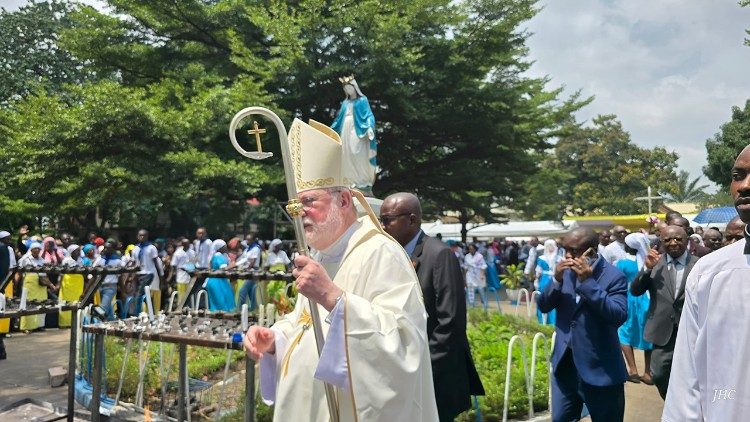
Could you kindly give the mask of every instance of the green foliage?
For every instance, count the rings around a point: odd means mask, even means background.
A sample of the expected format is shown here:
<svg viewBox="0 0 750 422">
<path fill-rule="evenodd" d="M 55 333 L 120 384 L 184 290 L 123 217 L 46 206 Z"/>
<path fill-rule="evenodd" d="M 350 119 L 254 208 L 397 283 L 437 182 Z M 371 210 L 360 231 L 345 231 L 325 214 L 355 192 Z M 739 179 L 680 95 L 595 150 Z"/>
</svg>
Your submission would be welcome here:
<svg viewBox="0 0 750 422">
<path fill-rule="evenodd" d="M 242 221 L 249 213 L 244 201 L 252 197 L 284 199 L 278 144 L 270 130 L 263 148 L 276 154 L 269 162 L 247 164 L 233 151 L 226 138 L 226 127 L 234 111 L 251 104 L 274 108 L 288 123 L 294 115 L 330 123 L 344 98 L 337 77 L 354 73 L 371 101 L 378 124 L 379 170 L 376 194 L 408 189 L 422 196 L 427 214 L 459 211 L 462 224 L 473 218 L 493 220 L 490 208 L 509 203 L 535 164 L 534 153 L 545 149 L 574 111 L 588 102 L 575 95 L 562 100 L 560 89 L 546 90 L 548 80 L 525 77 L 528 33 L 519 28 L 538 11 L 535 0 L 419 0 L 414 2 L 321 0 L 249 2 L 236 0 L 164 2 L 137 0 L 107 0 L 107 14 L 84 4 L 69 5 L 60 15 L 66 24 L 52 28 L 60 51 L 85 63 L 87 72 L 116 81 L 112 84 L 97 82 L 74 87 L 63 85 L 55 98 L 33 90 L 28 100 L 12 103 L 7 115 L 12 136 L 0 146 L 16 148 L 16 176 L 4 202 L 39 207 L 63 228 L 83 230 L 109 224 L 117 226 L 150 225 L 180 234 L 200 223 L 219 235 L 230 221 Z M 19 206 L 0 208 L 0 217 L 15 218 Z M 63 166 L 60 181 L 54 178 L 61 160 L 76 157 Z M 34 151 L 35 144 L 53 146 L 52 150 Z M 243 130 L 240 137 L 240 142 L 250 141 Z"/>
<path fill-rule="evenodd" d="M 506 368 L 508 352 L 508 344 L 512 336 L 517 334 L 522 338 L 528 369 L 530 365 L 532 341 L 535 334 L 541 331 L 550 342 L 554 329 L 523 318 L 496 313 L 486 313 L 478 309 L 470 309 L 469 314 L 469 324 L 467 331 L 475 364 L 487 394 L 479 398 L 480 408 L 484 421 L 498 421 L 502 420 Z M 508 418 L 519 418 L 527 416 L 529 408 L 528 395 L 524 379 L 524 371 L 521 364 L 523 358 L 520 344 L 516 343 L 513 352 Z M 548 405 L 549 364 L 546 357 L 550 344 L 540 341 L 537 350 L 537 364 L 535 372 L 533 404 L 535 412 L 546 410 Z M 457 421 L 470 422 L 476 419 L 474 408 L 457 417 Z"/>
<path fill-rule="evenodd" d="M 289 284 L 282 280 L 273 280 L 268 282 L 266 289 L 271 300 L 274 304 L 278 313 L 282 315 L 289 313 L 293 310 L 296 301 L 297 295 L 296 289 L 293 284 Z"/>
<path fill-rule="evenodd" d="M 517 205 L 529 218 L 542 219 L 559 218 L 566 207 L 579 208 L 583 214 L 602 214 L 623 215 L 647 212 L 647 204 L 643 201 L 637 202 L 632 199 L 646 194 L 648 185 L 656 191 L 673 192 L 677 154 L 668 152 L 662 146 L 651 149 L 642 148 L 634 144 L 614 115 L 594 117 L 591 127 L 583 127 L 573 122 L 566 127 L 551 153 L 545 155 L 538 160 L 538 171 L 524 181 L 525 193 Z"/>
<path fill-rule="evenodd" d="M 523 277 L 524 273 L 523 268 L 525 263 L 520 263 L 516 265 L 511 264 L 506 267 L 506 272 L 500 276 L 501 282 L 505 285 L 507 289 L 517 289 L 520 287 Z"/>
<path fill-rule="evenodd" d="M 712 194 L 707 194 L 698 201 L 698 205 L 699 209 L 711 208 L 720 207 L 733 206 L 734 200 L 731 195 L 727 189 L 721 189 L 716 192 Z"/>
<path fill-rule="evenodd" d="M 507 202 L 507 198 L 517 194 L 517 187 L 533 165 L 528 152 L 544 147 L 561 123 L 586 102 L 576 97 L 561 101 L 559 90 L 545 91 L 546 80 L 525 78 L 526 33 L 518 28 L 536 14 L 535 2 L 524 0 L 479 0 L 460 2 L 441 0 L 424 0 L 402 3 L 380 0 L 340 1 L 303 1 L 293 15 L 305 29 L 299 32 L 303 55 L 276 76 L 272 83 L 280 94 L 276 99 L 283 108 L 323 122 L 331 122 L 338 111 L 343 96 L 338 76 L 354 74 L 371 103 L 378 125 L 378 162 L 380 169 L 375 187 L 377 195 L 404 190 L 419 193 L 426 213 L 434 215 L 450 210 L 459 211 L 462 224 L 474 217 L 493 220 L 490 208 Z"/>
<path fill-rule="evenodd" d="M 706 141 L 707 159 L 708 163 L 703 169 L 704 174 L 712 181 L 723 188 L 728 188 L 731 182 L 731 169 L 737 156 L 747 145 L 750 145 L 750 100 L 746 100 L 744 109 L 737 106 L 732 106 L 732 117 L 730 121 L 722 125 L 719 133 L 715 134 L 714 137 Z"/>
<path fill-rule="evenodd" d="M 704 191 L 709 185 L 702 185 L 698 186 L 701 177 L 699 176 L 689 182 L 689 172 L 682 170 L 678 173 L 673 192 L 672 192 L 666 194 L 666 200 L 673 202 L 699 202 L 707 195 Z"/>
<path fill-rule="evenodd" d="M 124 87 L 113 82 L 100 82 L 77 87 L 68 87 L 66 99 L 41 92 L 14 103 L 5 111 L 11 136 L 7 146 L 0 151 L 0 159 L 9 164 L 0 170 L 2 185 L 7 201 L 0 201 L 0 213 L 17 214 L 21 203 L 28 208 L 43 209 L 46 215 L 59 218 L 64 226 L 81 227 L 104 227 L 105 223 L 153 226 L 162 212 L 189 215 L 199 221 L 203 216 L 224 212 L 224 225 L 228 215 L 242 210 L 245 199 L 270 179 L 268 175 L 246 161 L 241 161 L 226 148 L 202 149 L 207 140 L 220 136 L 207 122 L 218 118 L 209 114 L 229 115 L 229 105 L 216 90 L 197 90 L 177 109 L 168 105 L 167 93 Z"/>
<path fill-rule="evenodd" d="M 36 88 L 42 88 L 51 92 L 59 92 L 64 84 L 79 83 L 95 77 L 93 73 L 87 70 L 85 62 L 76 58 L 68 51 L 58 45 L 60 33 L 66 28 L 70 28 L 72 24 L 69 18 L 69 12 L 74 9 L 70 2 L 53 0 L 28 3 L 12 13 L 0 8 L 0 49 L 3 53 L 0 57 L 0 104 L 7 104 L 8 100 L 24 97 Z"/>
</svg>

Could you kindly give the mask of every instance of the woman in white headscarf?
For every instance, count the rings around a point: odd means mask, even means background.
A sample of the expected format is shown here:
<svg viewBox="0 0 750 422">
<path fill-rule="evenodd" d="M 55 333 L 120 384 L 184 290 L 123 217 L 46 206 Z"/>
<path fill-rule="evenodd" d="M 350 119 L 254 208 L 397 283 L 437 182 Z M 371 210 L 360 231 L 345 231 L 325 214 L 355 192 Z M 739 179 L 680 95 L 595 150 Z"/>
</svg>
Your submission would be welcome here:
<svg viewBox="0 0 750 422">
<path fill-rule="evenodd" d="M 27 289 L 27 300 L 44 301 L 48 299 L 48 288 L 54 292 L 59 289 L 53 284 L 52 284 L 45 273 L 40 273 L 26 272 L 23 276 L 23 280 L 22 289 Z M 32 242 L 29 247 L 27 252 L 18 262 L 18 267 L 31 266 L 41 266 L 45 264 L 45 260 L 41 257 L 42 244 L 38 242 Z M 45 324 L 45 314 L 39 315 L 22 316 L 20 323 L 20 330 L 26 332 L 38 329 L 43 328 Z"/>
<path fill-rule="evenodd" d="M 234 292 L 227 278 L 207 278 L 206 285 L 206 289 L 208 293 L 209 306 L 209 310 L 214 311 L 225 311 L 230 312 L 235 310 Z M 227 247 L 226 242 L 221 239 L 215 239 L 212 244 L 212 256 L 210 260 L 210 269 L 214 271 L 226 269 L 229 265 L 229 260 L 227 254 Z"/>
<path fill-rule="evenodd" d="M 650 302 L 649 295 L 633 296 L 628 287 L 628 318 L 618 330 L 621 347 L 628 367 L 629 375 L 628 381 L 636 383 L 643 382 L 649 385 L 653 384 L 650 368 L 651 352 L 653 345 L 642 338 Z M 626 256 L 615 263 L 615 266 L 625 274 L 628 285 L 635 279 L 639 271 L 644 268 L 646 257 L 650 248 L 650 244 L 647 235 L 640 233 L 632 233 L 625 237 L 625 246 Z M 644 351 L 645 370 L 643 375 L 639 377 L 634 356 L 634 348 Z"/>
<path fill-rule="evenodd" d="M 536 275 L 536 281 L 535 286 L 538 291 L 543 291 L 546 287 L 553 279 L 555 271 L 556 265 L 560 262 L 561 258 L 558 252 L 558 247 L 556 241 L 552 239 L 549 239 L 544 242 L 543 254 L 537 257 L 536 267 L 535 271 Z M 546 315 L 546 324 L 555 325 L 557 311 L 553 310 Z M 545 320 L 544 315 L 541 311 L 537 310 L 537 314 L 538 322 L 544 324 Z"/>
</svg>

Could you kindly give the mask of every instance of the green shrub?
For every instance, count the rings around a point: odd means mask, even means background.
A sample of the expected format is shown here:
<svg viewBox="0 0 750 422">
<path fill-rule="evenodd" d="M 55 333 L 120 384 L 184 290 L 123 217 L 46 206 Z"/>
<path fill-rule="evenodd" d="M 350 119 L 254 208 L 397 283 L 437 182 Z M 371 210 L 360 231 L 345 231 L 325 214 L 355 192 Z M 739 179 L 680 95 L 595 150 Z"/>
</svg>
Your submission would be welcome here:
<svg viewBox="0 0 750 422">
<path fill-rule="evenodd" d="M 469 315 L 469 322 L 467 332 L 475 364 L 487 394 L 479 399 L 480 410 L 485 421 L 502 421 L 506 363 L 508 352 L 508 343 L 513 335 L 518 334 L 523 341 L 526 353 L 527 367 L 530 371 L 532 344 L 534 335 L 538 332 L 543 332 L 549 342 L 554 329 L 523 318 L 497 313 L 486 313 L 479 309 L 471 309 Z M 522 353 L 519 342 L 514 346 L 509 395 L 508 418 L 524 418 L 528 415 L 529 407 L 523 368 L 521 364 Z M 549 364 L 545 357 L 545 349 L 549 350 L 550 343 L 545 344 L 540 341 L 538 345 L 533 400 L 535 412 L 546 410 L 548 406 L 548 372 Z M 473 408 L 456 419 L 460 421 L 471 422 L 475 420 L 475 412 Z"/>
</svg>

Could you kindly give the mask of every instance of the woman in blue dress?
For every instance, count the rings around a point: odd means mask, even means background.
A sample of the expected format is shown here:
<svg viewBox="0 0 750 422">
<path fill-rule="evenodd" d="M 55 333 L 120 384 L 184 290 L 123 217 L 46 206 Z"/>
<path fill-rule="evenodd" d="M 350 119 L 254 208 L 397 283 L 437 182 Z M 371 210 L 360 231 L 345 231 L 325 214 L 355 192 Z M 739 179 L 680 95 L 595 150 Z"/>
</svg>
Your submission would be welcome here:
<svg viewBox="0 0 750 422">
<path fill-rule="evenodd" d="M 625 237 L 625 245 L 626 257 L 616 262 L 615 266 L 625 274 L 628 285 L 628 317 L 618 331 L 621 348 L 627 364 L 629 374 L 628 381 L 636 383 L 643 382 L 649 385 L 653 385 L 650 367 L 652 344 L 646 341 L 643 336 L 650 300 L 648 294 L 640 296 L 633 296 L 630 291 L 629 285 L 636 277 L 640 269 L 642 269 L 649 249 L 649 239 L 644 233 L 633 233 Z M 645 373 L 639 377 L 634 355 L 634 349 L 644 350 Z"/>
<path fill-rule="evenodd" d="M 560 262 L 561 258 L 558 254 L 558 249 L 556 241 L 552 239 L 549 239 L 544 242 L 544 252 L 542 256 L 537 257 L 536 266 L 536 276 L 537 280 L 535 284 L 536 290 L 543 291 L 546 287 L 553 279 L 556 265 Z M 537 317 L 539 323 L 544 324 L 555 325 L 557 311 L 553 310 L 546 315 L 537 309 Z"/>
<path fill-rule="evenodd" d="M 224 311 L 231 312 L 235 310 L 234 292 L 227 278 L 212 278 L 206 279 L 206 289 L 208 293 L 209 311 Z M 211 270 L 218 270 L 227 268 L 229 265 L 229 260 L 227 256 L 227 245 L 222 239 L 213 240 L 212 247 L 213 255 L 210 261 L 210 266 Z"/>
<path fill-rule="evenodd" d="M 500 283 L 499 276 L 497 271 L 496 262 L 498 258 L 499 254 L 498 246 L 498 242 L 494 241 L 487 249 L 486 254 L 486 262 L 487 266 L 486 273 L 487 286 L 490 292 L 497 291 L 500 289 Z"/>
</svg>

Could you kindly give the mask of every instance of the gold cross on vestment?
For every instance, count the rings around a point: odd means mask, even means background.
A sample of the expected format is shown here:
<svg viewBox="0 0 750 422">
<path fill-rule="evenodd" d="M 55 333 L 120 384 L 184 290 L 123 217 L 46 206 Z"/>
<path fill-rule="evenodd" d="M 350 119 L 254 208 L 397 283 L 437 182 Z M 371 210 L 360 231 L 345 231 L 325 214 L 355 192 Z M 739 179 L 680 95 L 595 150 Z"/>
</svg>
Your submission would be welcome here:
<svg viewBox="0 0 750 422">
<path fill-rule="evenodd" d="M 253 135 L 255 135 L 255 138 L 257 146 L 257 152 L 262 153 L 261 139 L 260 135 L 264 133 L 266 133 L 266 129 L 263 129 L 259 128 L 258 122 L 254 120 L 253 125 L 254 129 L 248 131 L 248 134 Z"/>
</svg>

